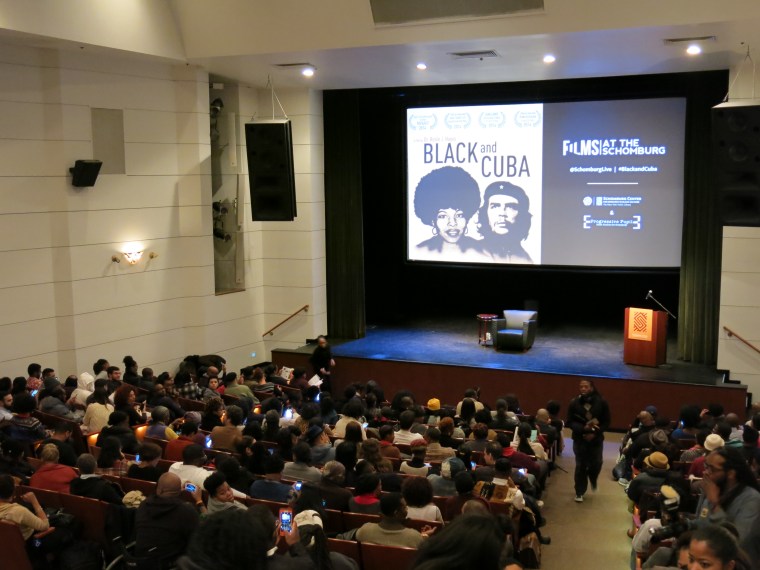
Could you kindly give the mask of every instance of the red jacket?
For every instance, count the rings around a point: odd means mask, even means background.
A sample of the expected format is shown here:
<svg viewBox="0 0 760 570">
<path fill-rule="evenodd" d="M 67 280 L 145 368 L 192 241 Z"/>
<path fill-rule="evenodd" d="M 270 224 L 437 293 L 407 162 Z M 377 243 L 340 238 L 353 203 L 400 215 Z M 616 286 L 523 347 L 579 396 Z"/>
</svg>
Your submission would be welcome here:
<svg viewBox="0 0 760 570">
<path fill-rule="evenodd" d="M 516 450 L 510 446 L 508 446 L 503 449 L 503 456 L 509 458 L 512 464 L 512 467 L 516 469 L 523 468 L 527 469 L 527 471 L 537 477 L 539 476 L 540 470 L 539 464 L 526 454 Z"/>
<path fill-rule="evenodd" d="M 164 459 L 172 461 L 182 461 L 183 450 L 188 446 L 197 443 L 191 438 L 183 435 L 178 437 L 178 438 L 168 442 L 164 451 Z"/>
<path fill-rule="evenodd" d="M 75 470 L 68 466 L 59 464 L 45 463 L 39 467 L 35 473 L 30 477 L 30 486 L 33 487 L 68 494 L 70 494 L 70 482 L 78 476 Z"/>
</svg>

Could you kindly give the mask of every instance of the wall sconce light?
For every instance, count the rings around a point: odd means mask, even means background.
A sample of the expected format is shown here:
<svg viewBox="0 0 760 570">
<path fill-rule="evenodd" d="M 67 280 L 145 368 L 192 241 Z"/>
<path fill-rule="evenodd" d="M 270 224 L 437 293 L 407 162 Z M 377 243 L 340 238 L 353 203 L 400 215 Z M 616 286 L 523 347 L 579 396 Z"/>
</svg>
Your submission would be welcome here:
<svg viewBox="0 0 760 570">
<path fill-rule="evenodd" d="M 143 255 L 143 251 L 132 251 L 130 252 L 123 252 L 121 254 L 124 258 L 130 265 L 134 265 L 139 262 Z M 116 255 L 111 256 L 111 261 L 115 263 L 121 263 L 121 258 Z"/>
</svg>

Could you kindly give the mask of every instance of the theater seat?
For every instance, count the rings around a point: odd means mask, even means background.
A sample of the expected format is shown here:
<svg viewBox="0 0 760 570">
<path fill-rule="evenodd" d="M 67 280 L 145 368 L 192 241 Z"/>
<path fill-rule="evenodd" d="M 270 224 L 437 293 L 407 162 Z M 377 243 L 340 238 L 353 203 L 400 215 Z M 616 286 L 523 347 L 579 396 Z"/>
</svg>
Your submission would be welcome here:
<svg viewBox="0 0 760 570">
<path fill-rule="evenodd" d="M 504 310 L 504 319 L 496 319 L 490 322 L 492 339 L 494 339 L 494 345 L 497 350 L 527 350 L 532 347 L 535 339 L 537 328 L 537 312 L 533 311 L 511 310 Z"/>
<path fill-rule="evenodd" d="M 0 521 L 0 544 L 2 544 L 2 553 L 3 567 L 15 570 L 34 570 L 27 554 L 25 542 L 19 528 L 16 524 L 5 521 Z"/>
<path fill-rule="evenodd" d="M 361 543 L 360 548 L 363 565 L 363 570 L 407 570 L 411 569 L 417 554 L 417 549 L 379 545 L 366 543 Z"/>
</svg>

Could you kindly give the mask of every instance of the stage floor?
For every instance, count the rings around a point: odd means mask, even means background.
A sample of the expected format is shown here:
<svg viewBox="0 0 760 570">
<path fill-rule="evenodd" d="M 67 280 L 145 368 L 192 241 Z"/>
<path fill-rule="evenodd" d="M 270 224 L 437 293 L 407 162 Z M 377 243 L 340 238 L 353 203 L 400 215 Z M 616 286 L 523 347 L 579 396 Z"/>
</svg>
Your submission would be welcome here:
<svg viewBox="0 0 760 570">
<path fill-rule="evenodd" d="M 609 378 L 632 379 L 707 385 L 715 385 L 723 383 L 723 374 L 712 367 L 676 360 L 676 339 L 669 339 L 667 363 L 657 368 L 628 365 L 623 363 L 623 344 L 622 331 L 590 326 L 540 326 L 534 345 L 528 352 L 497 352 L 491 347 L 479 346 L 477 342 L 478 325 L 474 317 L 466 319 L 462 318 L 416 320 L 401 326 L 368 326 L 366 338 L 346 341 L 331 339 L 335 358 L 346 357 L 432 363 L 436 364 L 563 374 Z M 300 349 L 311 351 L 313 346 Z"/>
</svg>

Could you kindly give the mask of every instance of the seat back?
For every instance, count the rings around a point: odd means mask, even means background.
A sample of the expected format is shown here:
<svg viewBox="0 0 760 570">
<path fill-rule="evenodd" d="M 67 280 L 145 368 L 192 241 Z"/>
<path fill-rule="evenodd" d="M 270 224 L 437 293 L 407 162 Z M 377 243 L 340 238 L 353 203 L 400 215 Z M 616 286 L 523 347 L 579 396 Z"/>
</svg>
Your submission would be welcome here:
<svg viewBox="0 0 760 570">
<path fill-rule="evenodd" d="M 504 315 L 506 322 L 506 329 L 523 329 L 523 324 L 528 321 L 535 321 L 537 318 L 537 312 L 533 311 L 513 310 L 504 310 Z"/>
<path fill-rule="evenodd" d="M 0 544 L 2 544 L 2 549 L 3 567 L 15 570 L 33 570 L 33 567 L 28 557 L 26 550 L 26 544 L 19 528 L 17 525 L 8 521 L 0 520 Z"/>
<path fill-rule="evenodd" d="M 194 411 L 203 412 L 205 409 L 205 403 L 198 400 L 194 400 L 186 398 L 178 397 L 177 402 L 180 407 L 186 411 Z"/>
<path fill-rule="evenodd" d="M 359 543 L 355 541 L 344 540 L 333 538 L 328 538 L 328 547 L 331 552 L 336 552 L 344 555 L 354 560 L 360 569 L 363 566 L 361 557 L 361 553 Z"/>
<path fill-rule="evenodd" d="M 162 457 L 164 453 L 168 442 L 167 440 L 150 437 L 146 435 L 143 439 L 143 443 L 152 443 L 159 446 L 161 449 Z"/>
<path fill-rule="evenodd" d="M 345 531 L 343 514 L 340 510 L 324 509 L 325 517 L 324 523 L 325 531 L 331 533 L 340 533 Z"/>
<path fill-rule="evenodd" d="M 155 482 L 125 477 L 120 477 L 119 483 L 122 489 L 126 493 L 133 491 L 140 491 L 143 495 L 147 497 L 155 494 L 157 485 Z"/>
<path fill-rule="evenodd" d="M 347 530 L 358 528 L 367 523 L 371 522 L 376 523 L 380 521 L 380 516 L 378 515 L 361 513 L 343 512 L 343 518 L 346 531 Z"/>
<path fill-rule="evenodd" d="M 33 492 L 42 506 L 46 508 L 52 508 L 57 509 L 62 507 L 60 496 L 59 492 L 20 485 L 16 487 L 16 495 L 19 497 L 28 492 Z"/>
<path fill-rule="evenodd" d="M 417 549 L 379 545 L 367 543 L 360 543 L 360 550 L 363 563 L 363 570 L 386 570 L 391 567 L 395 570 L 407 570 L 411 569 L 417 554 Z"/>
<path fill-rule="evenodd" d="M 65 511 L 71 514 L 82 523 L 82 534 L 81 538 L 98 542 L 105 548 L 109 547 L 108 541 L 106 537 L 106 523 L 109 504 L 95 499 L 66 494 L 60 494 L 61 505 Z"/>
</svg>

